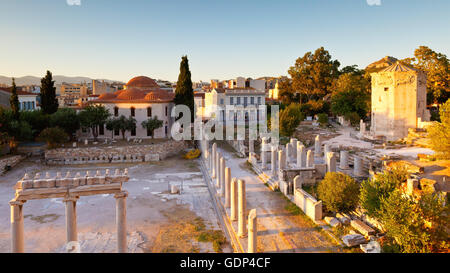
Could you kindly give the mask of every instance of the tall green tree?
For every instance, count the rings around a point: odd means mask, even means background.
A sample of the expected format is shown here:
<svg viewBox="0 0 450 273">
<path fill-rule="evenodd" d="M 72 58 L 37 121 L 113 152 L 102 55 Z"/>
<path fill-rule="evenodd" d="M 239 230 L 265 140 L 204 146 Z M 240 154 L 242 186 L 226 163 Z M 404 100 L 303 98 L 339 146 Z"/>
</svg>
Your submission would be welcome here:
<svg viewBox="0 0 450 273">
<path fill-rule="evenodd" d="M 45 114 L 52 114 L 56 112 L 58 108 L 58 101 L 56 97 L 56 89 L 54 85 L 54 82 L 52 78 L 52 73 L 48 70 L 47 73 L 41 80 L 41 89 L 40 93 L 41 103 L 41 108 Z"/>
<path fill-rule="evenodd" d="M 338 115 L 345 116 L 346 118 L 350 117 L 355 112 L 359 117 L 358 121 L 366 116 L 370 109 L 371 98 L 370 89 L 370 82 L 361 74 L 352 72 L 341 74 L 339 77 L 333 84 L 332 88 L 331 107 L 333 114 Z"/>
<path fill-rule="evenodd" d="M 163 126 L 163 122 L 164 121 L 158 120 L 157 116 L 154 117 L 149 119 L 142 122 L 141 125 L 143 128 L 148 130 L 151 134 L 152 138 L 154 138 L 154 130 L 155 130 L 162 127 Z"/>
<path fill-rule="evenodd" d="M 125 139 L 125 135 L 126 131 L 130 131 L 136 129 L 136 120 L 132 117 L 131 116 L 127 118 L 123 115 L 119 116 L 121 117 L 109 119 L 106 123 L 106 126 L 108 130 L 118 130 L 120 131 L 122 135 L 122 139 Z"/>
<path fill-rule="evenodd" d="M 322 47 L 317 49 L 314 53 L 308 52 L 302 57 L 297 59 L 294 66 L 290 67 L 288 72 L 292 79 L 292 83 L 291 92 L 298 93 L 300 94 L 300 103 L 309 101 L 322 99 L 327 94 L 331 93 L 331 87 L 334 81 L 338 78 L 340 73 L 339 70 L 340 63 L 336 60 L 332 60 L 330 53 Z"/>
<path fill-rule="evenodd" d="M 427 102 L 439 104 L 445 103 L 450 97 L 450 61 L 445 54 L 436 52 L 428 47 L 426 46 L 421 46 L 414 51 L 414 58 L 409 58 L 402 60 L 402 62 L 421 70 L 427 72 Z"/>
<path fill-rule="evenodd" d="M 305 115 L 301 112 L 301 108 L 299 104 L 295 103 L 290 104 L 290 105 L 280 112 L 279 124 L 280 128 L 280 133 L 284 136 L 288 136 L 288 137 L 292 136 L 296 129 L 300 123 L 302 121 L 305 119 Z"/>
<path fill-rule="evenodd" d="M 102 105 L 87 105 L 79 114 L 81 127 L 91 129 L 91 131 L 95 141 L 96 141 L 99 133 L 99 127 L 106 123 L 107 120 L 111 115 L 107 109 Z"/>
<path fill-rule="evenodd" d="M 450 159 L 450 98 L 447 102 L 440 107 L 440 116 L 441 122 L 435 122 L 432 126 L 428 127 L 428 137 L 430 141 L 430 145 L 432 149 L 436 152 L 436 154 L 445 159 Z"/>
<path fill-rule="evenodd" d="M 187 56 L 183 56 L 180 65 L 180 72 L 177 83 L 175 92 L 175 96 L 174 101 L 175 105 L 185 105 L 189 107 L 191 111 L 191 121 L 194 117 L 194 96 L 190 70 L 189 69 L 189 65 Z"/>
<path fill-rule="evenodd" d="M 19 120 L 20 115 L 19 102 L 18 98 L 17 89 L 14 78 L 12 80 L 11 94 L 10 99 L 10 106 L 12 111 L 13 117 L 15 120 Z"/>
<path fill-rule="evenodd" d="M 76 132 L 80 127 L 80 122 L 79 117 L 74 109 L 66 108 L 61 108 L 51 115 L 50 116 L 50 123 L 51 127 L 58 127 L 64 130 L 67 135 L 68 135 L 72 140 Z"/>
</svg>

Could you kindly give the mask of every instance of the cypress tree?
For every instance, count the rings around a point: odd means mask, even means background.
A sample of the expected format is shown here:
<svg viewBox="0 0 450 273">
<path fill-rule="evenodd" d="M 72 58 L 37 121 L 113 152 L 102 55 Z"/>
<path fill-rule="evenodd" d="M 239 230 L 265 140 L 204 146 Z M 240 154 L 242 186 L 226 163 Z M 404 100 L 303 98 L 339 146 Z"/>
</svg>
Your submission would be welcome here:
<svg viewBox="0 0 450 273">
<path fill-rule="evenodd" d="M 193 120 L 194 114 L 194 96 L 191 78 L 191 73 L 189 69 L 188 59 L 187 56 L 183 56 L 180 65 L 180 72 L 177 83 L 175 92 L 175 96 L 174 101 L 175 105 L 181 104 L 185 105 L 189 107 L 191 111 L 191 120 Z"/>
<path fill-rule="evenodd" d="M 19 118 L 20 113 L 19 112 L 19 102 L 17 93 L 17 89 L 14 78 L 12 80 L 12 84 L 10 101 L 10 105 L 14 119 L 18 120 Z"/>
<path fill-rule="evenodd" d="M 51 114 L 56 112 L 58 108 L 58 101 L 56 97 L 56 89 L 54 86 L 54 82 L 52 79 L 52 73 L 48 70 L 47 73 L 45 77 L 41 79 L 41 93 L 40 91 L 41 105 L 42 111 L 47 114 Z"/>
</svg>

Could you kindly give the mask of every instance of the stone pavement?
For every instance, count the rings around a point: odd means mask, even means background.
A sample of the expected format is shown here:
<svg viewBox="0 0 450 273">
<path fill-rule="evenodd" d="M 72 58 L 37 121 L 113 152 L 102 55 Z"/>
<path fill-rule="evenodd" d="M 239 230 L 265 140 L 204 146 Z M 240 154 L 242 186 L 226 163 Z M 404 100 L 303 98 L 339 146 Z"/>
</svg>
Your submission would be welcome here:
<svg viewBox="0 0 450 273">
<path fill-rule="evenodd" d="M 287 202 L 283 197 L 281 193 L 272 191 L 261 182 L 253 172 L 246 167 L 246 162 L 247 158 L 237 158 L 230 149 L 225 142 L 219 142 L 218 149 L 226 159 L 226 166 L 231 169 L 231 177 L 235 177 L 239 179 L 244 179 L 246 183 L 247 207 L 247 212 L 256 207 L 258 222 L 257 220 L 258 239 L 257 248 L 258 252 L 332 252 L 336 251 L 338 246 L 325 235 L 317 230 L 310 220 L 306 217 L 296 216 L 285 209 Z M 241 239 L 246 247 L 247 238 Z"/>
</svg>

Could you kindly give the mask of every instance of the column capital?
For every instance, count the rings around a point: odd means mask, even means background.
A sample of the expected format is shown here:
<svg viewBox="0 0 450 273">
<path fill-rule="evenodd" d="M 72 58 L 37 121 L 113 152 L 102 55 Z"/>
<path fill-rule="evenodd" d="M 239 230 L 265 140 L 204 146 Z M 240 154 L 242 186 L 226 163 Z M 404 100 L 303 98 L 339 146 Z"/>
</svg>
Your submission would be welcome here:
<svg viewBox="0 0 450 273">
<path fill-rule="evenodd" d="M 76 201 L 80 198 L 77 196 L 72 196 L 68 195 L 64 197 L 63 202 L 78 202 Z"/>
<path fill-rule="evenodd" d="M 114 194 L 114 198 L 118 199 L 119 198 L 126 198 L 128 196 L 128 192 L 127 191 L 124 191 Z"/>
<path fill-rule="evenodd" d="M 27 201 L 25 200 L 17 200 L 13 199 L 9 202 L 10 206 L 21 206 Z"/>
</svg>

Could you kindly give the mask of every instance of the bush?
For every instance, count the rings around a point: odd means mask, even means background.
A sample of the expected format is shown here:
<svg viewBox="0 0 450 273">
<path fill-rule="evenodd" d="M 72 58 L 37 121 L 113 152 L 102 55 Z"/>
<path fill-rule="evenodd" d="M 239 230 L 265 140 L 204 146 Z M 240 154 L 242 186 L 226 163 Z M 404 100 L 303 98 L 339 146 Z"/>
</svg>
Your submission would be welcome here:
<svg viewBox="0 0 450 273">
<path fill-rule="evenodd" d="M 447 235 L 445 229 L 448 224 L 448 205 L 444 207 L 444 200 L 435 194 L 424 195 L 419 201 L 414 200 L 408 196 L 404 196 L 399 190 L 395 190 L 389 197 L 381 199 L 380 216 L 380 220 L 386 231 L 386 236 L 397 246 L 400 252 L 409 253 L 420 253 L 448 251 L 449 244 Z"/>
<path fill-rule="evenodd" d="M 51 127 L 43 130 L 40 134 L 38 138 L 40 141 L 44 141 L 48 144 L 50 148 L 54 148 L 57 144 L 61 144 L 66 142 L 67 141 L 69 137 L 65 132 L 64 130 L 58 127 Z"/>
<path fill-rule="evenodd" d="M 436 122 L 431 126 L 427 129 L 431 147 L 441 159 L 450 159 L 450 98 L 446 103 L 441 106 L 440 111 L 440 118 L 441 122 Z"/>
<path fill-rule="evenodd" d="M 40 110 L 37 110 L 33 111 L 21 111 L 20 114 L 20 121 L 28 123 L 31 127 L 32 133 L 32 138 L 34 138 L 38 136 L 41 132 L 43 130 L 48 127 L 49 127 L 49 115 L 48 115 L 44 113 Z"/>
<path fill-rule="evenodd" d="M 75 110 L 68 108 L 61 108 L 51 115 L 50 116 L 50 126 L 53 127 L 58 127 L 62 129 L 71 137 L 75 134 L 78 129 L 80 129 L 80 121 L 78 116 Z"/>
<path fill-rule="evenodd" d="M 293 103 L 280 112 L 280 123 L 279 121 L 280 131 L 281 135 L 289 137 L 293 134 L 300 123 L 302 121 L 305 119 L 305 115 L 301 112 L 301 108 L 299 104 Z"/>
<path fill-rule="evenodd" d="M 351 177 L 342 173 L 336 173 L 327 173 L 325 177 L 319 184 L 317 190 L 318 196 L 320 200 L 322 200 L 327 209 L 332 212 L 347 212 L 353 210 L 356 206 L 358 202 L 359 188 L 359 184 Z"/>
<path fill-rule="evenodd" d="M 403 183 L 407 181 L 407 171 L 403 169 L 395 169 L 390 171 L 386 171 L 382 174 L 378 174 L 374 179 L 363 181 L 361 185 L 361 189 L 359 198 L 361 207 L 366 210 L 366 214 L 372 217 L 376 218 L 380 217 L 379 211 L 381 204 L 381 199 L 389 197 L 389 195 Z"/>
<path fill-rule="evenodd" d="M 356 112 L 353 112 L 349 113 L 345 115 L 344 116 L 345 119 L 349 121 L 352 126 L 356 126 L 359 125 L 360 121 L 360 117 Z"/>
<path fill-rule="evenodd" d="M 328 124 L 328 115 L 325 113 L 321 113 L 317 115 L 318 119 L 318 121 L 320 124 L 320 125 L 324 126 Z"/>
</svg>

